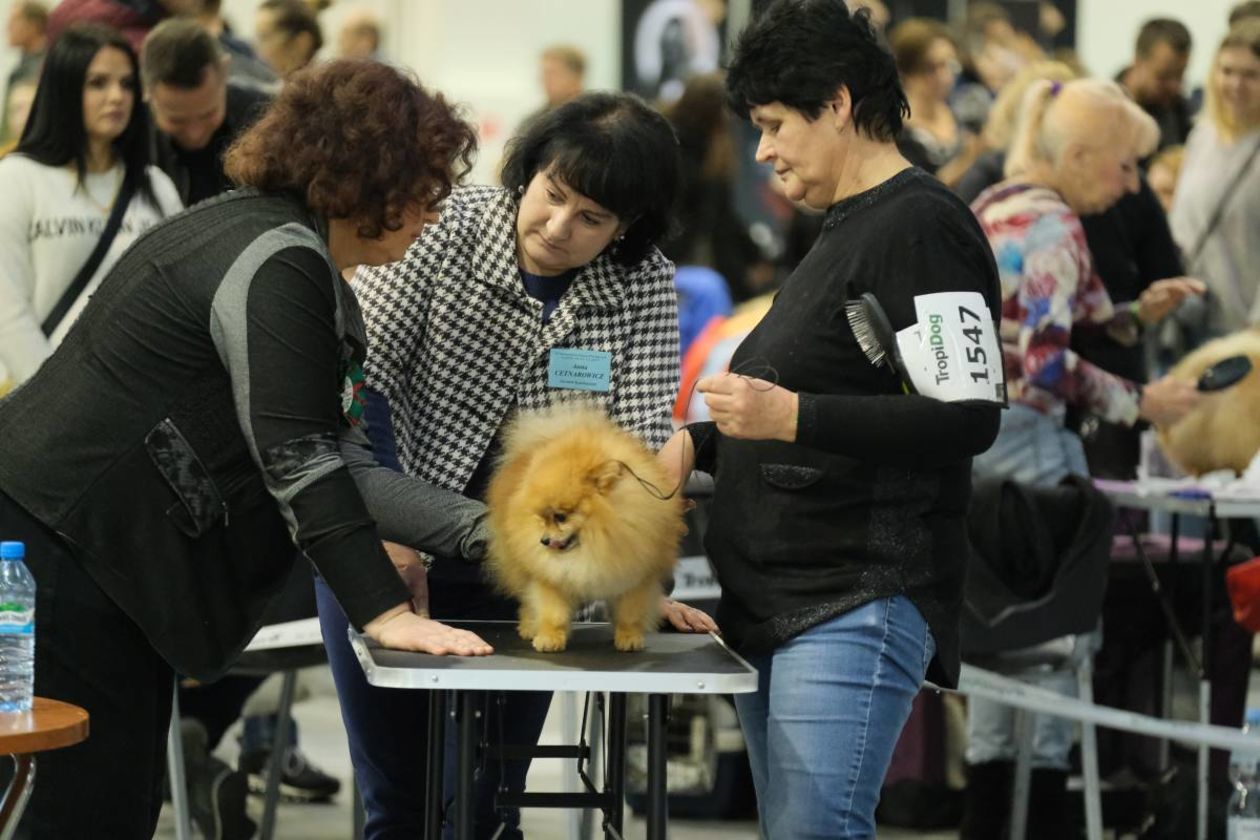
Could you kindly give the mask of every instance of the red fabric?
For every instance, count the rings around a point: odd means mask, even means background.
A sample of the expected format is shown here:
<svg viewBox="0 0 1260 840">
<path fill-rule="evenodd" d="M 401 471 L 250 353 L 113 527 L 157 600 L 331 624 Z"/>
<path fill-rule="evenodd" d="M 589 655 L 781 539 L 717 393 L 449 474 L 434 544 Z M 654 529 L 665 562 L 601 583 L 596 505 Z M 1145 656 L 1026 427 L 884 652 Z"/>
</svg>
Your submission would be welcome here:
<svg viewBox="0 0 1260 840">
<path fill-rule="evenodd" d="M 1260 632 L 1260 557 L 1256 557 L 1227 569 L 1226 583 L 1236 622 L 1252 633 Z"/>
<path fill-rule="evenodd" d="M 135 9 L 114 0 L 62 0 L 49 14 L 47 34 L 50 43 L 56 39 L 65 28 L 75 22 L 88 21 L 112 26 L 120 31 L 138 54 L 147 35 L 156 22 Z"/>
</svg>

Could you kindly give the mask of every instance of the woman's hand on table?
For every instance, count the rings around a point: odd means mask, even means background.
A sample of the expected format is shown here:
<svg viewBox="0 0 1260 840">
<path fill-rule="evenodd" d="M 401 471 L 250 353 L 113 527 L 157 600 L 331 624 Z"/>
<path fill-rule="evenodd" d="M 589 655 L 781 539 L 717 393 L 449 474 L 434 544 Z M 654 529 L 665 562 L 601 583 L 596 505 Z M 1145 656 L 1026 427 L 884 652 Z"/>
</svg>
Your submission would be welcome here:
<svg viewBox="0 0 1260 840">
<path fill-rule="evenodd" d="M 798 394 L 767 381 L 729 373 L 702 378 L 697 385 L 697 390 L 703 394 L 712 419 L 722 434 L 736 439 L 795 441 L 797 432 Z"/>
<path fill-rule="evenodd" d="M 407 604 L 401 604 L 370 621 L 364 628 L 365 634 L 385 648 L 420 652 L 438 655 L 483 656 L 493 653 L 493 648 L 477 635 L 469 631 L 453 628 L 431 619 L 414 614 Z"/>
<path fill-rule="evenodd" d="M 678 601 L 662 596 L 661 607 L 661 616 L 676 630 L 680 632 L 694 632 L 698 633 L 719 632 L 717 624 L 707 613 Z"/>
<path fill-rule="evenodd" d="M 427 571 L 420 553 L 407 546 L 383 540 L 383 545 L 391 561 L 411 594 L 414 612 L 423 617 L 429 617 L 429 610 L 427 580 Z"/>
</svg>

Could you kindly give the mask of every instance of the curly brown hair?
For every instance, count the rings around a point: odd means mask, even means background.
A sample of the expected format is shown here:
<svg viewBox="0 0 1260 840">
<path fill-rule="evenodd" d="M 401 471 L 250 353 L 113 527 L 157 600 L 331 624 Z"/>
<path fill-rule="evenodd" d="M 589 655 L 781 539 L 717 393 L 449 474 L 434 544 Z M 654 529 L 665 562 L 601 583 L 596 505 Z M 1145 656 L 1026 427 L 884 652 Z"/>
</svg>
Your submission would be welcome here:
<svg viewBox="0 0 1260 840">
<path fill-rule="evenodd" d="M 295 73 L 260 119 L 231 145 L 225 156 L 225 172 L 236 183 L 269 192 L 289 193 L 301 199 L 312 211 L 330 219 L 352 219 L 359 223 L 358 234 L 369 239 L 400 228 L 404 211 L 411 205 L 432 206 L 443 200 L 470 169 L 477 142 L 473 127 L 439 94 L 429 94 L 413 76 L 387 65 L 369 61 L 337 60 Z"/>
</svg>

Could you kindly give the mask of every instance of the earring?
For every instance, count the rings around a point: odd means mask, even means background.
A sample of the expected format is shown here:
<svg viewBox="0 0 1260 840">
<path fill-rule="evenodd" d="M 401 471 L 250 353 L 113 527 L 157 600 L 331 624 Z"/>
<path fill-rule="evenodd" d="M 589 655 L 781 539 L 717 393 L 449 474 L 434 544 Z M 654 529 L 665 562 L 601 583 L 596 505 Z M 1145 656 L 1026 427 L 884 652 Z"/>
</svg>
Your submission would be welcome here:
<svg viewBox="0 0 1260 840">
<path fill-rule="evenodd" d="M 523 196 L 523 195 L 525 191 L 525 186 L 521 185 L 517 187 L 517 192 L 519 196 Z"/>
</svg>

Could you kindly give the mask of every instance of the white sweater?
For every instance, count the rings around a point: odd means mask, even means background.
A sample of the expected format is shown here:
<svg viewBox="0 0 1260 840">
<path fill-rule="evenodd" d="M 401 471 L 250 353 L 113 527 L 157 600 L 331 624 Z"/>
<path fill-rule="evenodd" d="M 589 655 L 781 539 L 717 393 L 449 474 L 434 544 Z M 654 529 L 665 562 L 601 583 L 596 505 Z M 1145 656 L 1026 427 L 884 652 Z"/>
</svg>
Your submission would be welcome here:
<svg viewBox="0 0 1260 840">
<path fill-rule="evenodd" d="M 156 167 L 149 166 L 148 173 L 159 208 L 154 207 L 138 194 L 134 195 L 113 243 L 85 290 L 51 337 L 44 336 L 40 326 L 87 260 L 106 225 L 110 207 L 122 182 L 122 163 L 107 172 L 87 175 L 81 188 L 74 167 L 50 167 L 13 153 L 0 160 L 0 259 L 0 392 L 7 376 L 15 386 L 31 376 L 56 347 L 100 281 L 125 250 L 144 231 L 182 208 L 178 193 L 169 178 Z"/>
</svg>

